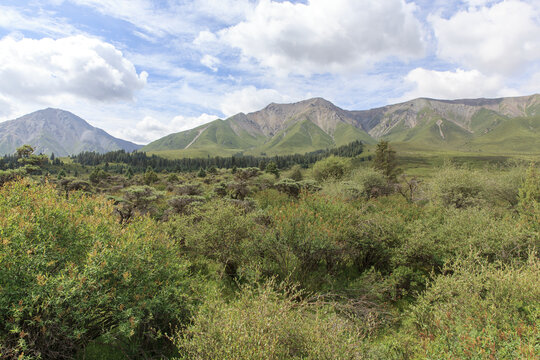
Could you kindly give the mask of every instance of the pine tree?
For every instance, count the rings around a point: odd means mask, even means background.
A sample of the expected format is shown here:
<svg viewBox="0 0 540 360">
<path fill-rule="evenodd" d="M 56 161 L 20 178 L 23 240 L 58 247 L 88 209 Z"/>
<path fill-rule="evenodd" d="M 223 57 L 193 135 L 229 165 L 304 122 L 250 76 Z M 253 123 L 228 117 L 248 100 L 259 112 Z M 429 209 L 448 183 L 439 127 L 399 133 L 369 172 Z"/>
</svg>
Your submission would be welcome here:
<svg viewBox="0 0 540 360">
<path fill-rule="evenodd" d="M 279 178 L 279 170 L 277 165 L 276 162 L 272 160 L 273 161 L 268 162 L 268 163 L 265 170 L 268 173 L 274 174 L 276 178 Z"/>
<path fill-rule="evenodd" d="M 377 146 L 374 161 L 374 167 L 382 172 L 390 182 L 396 182 L 397 176 L 402 172 L 397 166 L 396 152 L 391 148 L 388 142 L 384 140 L 380 140 Z"/>
<path fill-rule="evenodd" d="M 129 166 L 126 171 L 125 176 L 127 179 L 131 179 L 132 178 L 134 174 L 133 173 L 132 167 L 130 166 Z"/>
</svg>

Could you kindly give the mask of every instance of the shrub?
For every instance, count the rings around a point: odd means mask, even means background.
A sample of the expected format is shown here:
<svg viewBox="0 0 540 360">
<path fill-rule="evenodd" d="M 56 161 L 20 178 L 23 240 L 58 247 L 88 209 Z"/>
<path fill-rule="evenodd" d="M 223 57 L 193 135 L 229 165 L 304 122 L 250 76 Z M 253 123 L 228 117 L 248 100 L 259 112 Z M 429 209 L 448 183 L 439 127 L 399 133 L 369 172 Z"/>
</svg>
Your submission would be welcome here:
<svg viewBox="0 0 540 360">
<path fill-rule="evenodd" d="M 284 178 L 278 182 L 274 185 L 277 190 L 286 194 L 293 197 L 298 197 L 300 190 L 301 189 L 299 184 L 295 180 L 287 178 Z"/>
<path fill-rule="evenodd" d="M 27 172 L 25 168 L 16 168 L 18 169 L 0 170 L 0 187 L 6 183 L 25 176 L 27 175 Z"/>
<path fill-rule="evenodd" d="M 267 166 L 266 164 L 265 172 L 272 174 L 277 178 L 275 179 L 279 178 L 280 172 L 278 167 L 275 161 L 271 160 L 273 161 L 268 162 Z"/>
<path fill-rule="evenodd" d="M 319 195 L 313 195 L 303 192 L 299 200 L 286 203 L 281 206 L 267 208 L 267 213 L 272 219 L 272 228 L 260 228 L 260 240 L 254 243 L 255 248 L 254 252 L 260 254 L 263 273 L 270 276 L 277 275 L 283 280 L 290 276 L 291 280 L 299 282 L 304 288 L 318 288 L 324 285 L 323 277 L 330 273 L 334 273 L 341 266 L 345 266 L 351 255 L 347 247 L 356 236 L 358 230 L 355 209 L 348 204 Z"/>
<path fill-rule="evenodd" d="M 436 278 L 427 291 L 413 308 L 411 317 L 421 344 L 419 357 L 435 359 L 463 358 L 472 359 L 533 359 L 538 353 L 538 331 L 537 326 L 540 319 L 538 304 L 540 297 L 540 288 L 537 283 L 540 276 L 540 263 L 534 253 L 528 263 L 520 266 L 504 266 L 486 263 L 480 259 L 471 258 L 458 261 L 446 270 L 452 275 L 442 275 Z"/>
<path fill-rule="evenodd" d="M 158 176 L 151 167 L 148 167 L 143 177 L 143 181 L 145 185 L 150 185 L 158 181 L 159 180 Z"/>
<path fill-rule="evenodd" d="M 173 237 L 180 240 L 187 252 L 196 258 L 201 257 L 214 260 L 224 266 L 226 274 L 232 277 L 236 277 L 239 265 L 249 262 L 249 256 L 246 252 L 246 244 L 251 238 L 251 230 L 253 223 L 249 216 L 244 216 L 244 211 L 239 207 L 227 201 L 219 199 L 194 208 L 191 214 L 170 220 L 169 231 Z"/>
<path fill-rule="evenodd" d="M 184 214 L 190 212 L 192 207 L 201 204 L 205 202 L 205 198 L 201 196 L 197 196 L 181 195 L 183 196 L 178 196 L 171 198 L 168 202 L 172 209 L 174 213 L 180 214 Z"/>
<path fill-rule="evenodd" d="M 172 183 L 177 183 L 179 180 L 178 176 L 176 175 L 178 174 L 172 173 L 170 174 L 169 174 L 167 178 L 167 182 Z"/>
<path fill-rule="evenodd" d="M 527 221 L 532 230 L 536 230 L 538 235 L 538 231 L 540 231 L 540 175 L 532 163 L 527 171 L 526 178 L 523 184 L 519 189 L 518 202 L 518 207 L 521 217 Z"/>
<path fill-rule="evenodd" d="M 95 339 L 122 347 L 130 356 L 147 357 L 170 349 L 163 333 L 186 322 L 196 300 L 191 291 L 194 285 L 186 262 L 175 245 L 153 221 L 146 219 L 123 227 L 117 224 L 112 214 L 113 206 L 102 198 L 90 198 L 74 193 L 67 201 L 51 186 L 34 184 L 24 180 L 9 184 L 0 190 L 0 232 L 2 236 L 0 278 L 0 351 L 2 358 L 73 358 L 75 354 Z"/>
<path fill-rule="evenodd" d="M 203 192 L 201 188 L 200 189 L 200 184 L 187 184 L 176 188 L 175 192 L 179 195 L 191 195 L 189 196 L 197 195 L 201 195 Z"/>
<path fill-rule="evenodd" d="M 295 165 L 292 169 L 291 173 L 289 177 L 290 178 L 296 181 L 301 181 L 303 180 L 303 176 L 302 174 L 300 165 Z"/>
<path fill-rule="evenodd" d="M 313 169 L 313 175 L 316 180 L 320 182 L 328 180 L 338 180 L 344 177 L 349 170 L 349 161 L 348 159 L 332 156 L 328 157 L 328 158 L 321 160 L 314 164 Z"/>
<path fill-rule="evenodd" d="M 89 176 L 89 180 L 93 183 L 96 184 L 103 180 L 105 180 L 109 178 L 109 174 L 102 169 L 95 168 Z"/>
<path fill-rule="evenodd" d="M 149 186 L 143 185 L 145 186 L 133 186 L 128 188 L 123 191 L 125 199 L 128 205 L 133 207 L 133 209 L 138 211 L 143 215 L 153 211 L 156 203 L 158 201 L 163 197 L 163 193 Z"/>
<path fill-rule="evenodd" d="M 274 175 L 266 173 L 264 173 L 251 180 L 251 183 L 255 186 L 260 190 L 264 190 L 270 188 L 272 188 L 276 182 L 276 179 Z"/>
<path fill-rule="evenodd" d="M 227 189 L 229 194 L 231 198 L 239 200 L 244 200 L 251 192 L 250 187 L 249 187 L 247 182 L 245 181 L 235 181 L 227 184 Z"/>
<path fill-rule="evenodd" d="M 260 170 L 258 168 L 254 167 L 249 167 L 247 168 L 238 169 L 233 173 L 234 175 L 236 180 L 239 181 L 248 181 L 248 180 L 257 176 L 260 174 Z"/>
<path fill-rule="evenodd" d="M 484 194 L 485 184 L 482 175 L 479 171 L 470 170 L 462 168 L 457 168 L 451 165 L 447 165 L 435 173 L 429 184 L 429 194 L 432 201 L 439 203 L 445 206 L 451 206 L 457 208 L 464 208 L 472 206 L 478 206 L 484 202 Z"/>
<path fill-rule="evenodd" d="M 254 198 L 258 205 L 261 209 L 265 209 L 269 207 L 274 207 L 281 206 L 289 202 L 290 200 L 289 196 L 275 189 L 266 189 L 255 193 Z"/>
<path fill-rule="evenodd" d="M 386 178 L 381 172 L 376 170 L 372 168 L 365 168 L 355 172 L 352 177 L 352 180 L 360 186 L 360 192 L 363 197 L 367 199 L 388 195 L 392 192 L 392 189 L 388 183 Z"/>
<path fill-rule="evenodd" d="M 310 360 L 321 359 L 361 359 L 363 333 L 351 322 L 339 317 L 328 307 L 299 300 L 298 294 L 294 292 L 290 293 L 274 290 L 271 283 L 256 288 L 244 286 L 237 298 L 228 303 L 222 296 L 216 295 L 204 304 L 185 333 L 178 333 L 174 339 L 182 359 L 265 360 L 296 359 Z"/>
</svg>

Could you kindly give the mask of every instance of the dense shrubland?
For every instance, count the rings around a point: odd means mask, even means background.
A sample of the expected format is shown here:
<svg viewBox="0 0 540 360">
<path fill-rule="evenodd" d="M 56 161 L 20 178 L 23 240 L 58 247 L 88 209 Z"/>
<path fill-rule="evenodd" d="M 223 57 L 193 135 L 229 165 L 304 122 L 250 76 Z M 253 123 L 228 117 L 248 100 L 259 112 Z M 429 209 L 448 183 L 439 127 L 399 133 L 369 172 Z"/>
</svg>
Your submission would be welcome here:
<svg viewBox="0 0 540 360">
<path fill-rule="evenodd" d="M 446 164 L 427 177 L 415 178 L 400 173 L 388 148 L 381 149 L 387 151 L 378 169 L 354 159 L 327 157 L 309 169 L 240 168 L 226 169 L 207 168 L 203 177 L 196 173 L 157 173 L 151 168 L 140 174 L 114 175 L 99 167 L 92 178 L 82 177 L 7 179 L 0 192 L 0 358 L 152 358 L 207 359 L 437 359 L 453 358 L 500 359 L 535 358 L 539 352 L 538 331 L 540 308 L 538 248 L 540 244 L 540 174 L 537 167 L 512 164 L 494 169 L 473 169 Z"/>
</svg>

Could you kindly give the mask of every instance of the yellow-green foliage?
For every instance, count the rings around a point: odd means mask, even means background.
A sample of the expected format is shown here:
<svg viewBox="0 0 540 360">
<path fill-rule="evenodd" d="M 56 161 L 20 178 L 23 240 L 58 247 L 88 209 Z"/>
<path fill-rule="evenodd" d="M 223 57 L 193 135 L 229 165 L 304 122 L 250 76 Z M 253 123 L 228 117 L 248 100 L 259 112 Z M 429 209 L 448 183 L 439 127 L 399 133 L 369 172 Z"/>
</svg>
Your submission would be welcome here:
<svg viewBox="0 0 540 360">
<path fill-rule="evenodd" d="M 540 264 L 536 254 L 532 254 L 527 264 L 515 266 L 504 266 L 495 264 L 487 265 L 482 260 L 473 258 L 458 261 L 447 269 L 451 274 L 437 277 L 425 294 L 421 296 L 412 311 L 412 318 L 421 346 L 417 358 L 428 359 L 536 359 L 539 353 L 538 328 L 540 321 L 540 288 L 537 283 L 540 278 Z"/>
<path fill-rule="evenodd" d="M 69 358 L 98 336 L 102 341 L 110 342 L 120 338 L 127 342 L 136 342 L 141 354 L 155 347 L 164 349 L 162 334 L 187 319 L 195 299 L 191 291 L 192 282 L 187 265 L 174 241 L 167 238 L 154 221 L 145 218 L 122 228 L 112 214 L 114 206 L 102 198 L 89 198 L 74 192 L 67 201 L 52 186 L 35 184 L 27 179 L 7 184 L 0 191 L 0 358 Z"/>
<path fill-rule="evenodd" d="M 251 230 L 254 224 L 249 216 L 245 216 L 243 208 L 225 200 L 221 199 L 212 201 L 193 209 L 191 214 L 174 218 L 170 221 L 169 230 L 173 238 L 178 239 L 188 253 L 195 257 L 201 257 L 214 260 L 223 265 L 227 274 L 236 277 L 238 267 L 249 260 L 247 242 L 251 239 Z"/>
<path fill-rule="evenodd" d="M 327 158 L 322 160 L 321 160 L 314 164 L 313 169 L 313 176 L 317 181 L 334 180 L 338 180 L 342 178 L 349 172 L 350 168 L 350 160 L 345 158 L 331 156 Z"/>
<path fill-rule="evenodd" d="M 179 349 L 182 359 L 203 360 L 209 359 L 232 360 L 270 360 L 301 359 L 305 360 L 344 359 L 361 359 L 363 332 L 352 322 L 339 317 L 330 308 L 317 304 L 309 304 L 301 299 L 300 294 L 282 292 L 274 290 L 270 283 L 256 288 L 243 287 L 235 300 L 228 302 L 218 295 L 207 301 L 201 308 L 184 334 L 178 333 L 175 342 Z"/>
<path fill-rule="evenodd" d="M 371 167 L 348 170 L 362 164 L 331 157 L 315 166 L 314 172 L 323 181 L 318 187 L 306 170 L 307 180 L 277 179 L 254 168 L 219 171 L 198 179 L 195 172 L 165 181 L 166 175 L 150 186 L 142 186 L 141 175 L 130 180 L 110 178 L 99 187 L 119 203 L 71 192 L 64 178 L 59 187 L 34 184 L 30 179 L 6 182 L 0 189 L 0 358 L 161 358 L 179 356 L 185 359 L 499 359 L 535 358 L 538 351 L 538 259 L 540 215 L 538 169 L 518 166 L 465 168 L 448 165 L 431 170 L 430 176 L 414 183 L 410 194 L 403 194 L 401 187 L 410 185 L 411 179 L 404 176 L 391 182 Z M 291 284 L 276 287 L 274 280 Z"/>
<path fill-rule="evenodd" d="M 520 188 L 518 197 L 519 205 L 519 210 L 522 217 L 530 226 L 531 230 L 536 230 L 536 236 L 540 236 L 540 174 L 532 163 L 527 171 L 526 178 L 523 184 Z"/>
<path fill-rule="evenodd" d="M 484 193 L 485 187 L 485 183 L 480 171 L 462 168 L 458 168 L 451 165 L 447 165 L 436 172 L 429 184 L 429 195 L 431 200 L 445 206 L 451 206 L 457 208 L 463 208 L 481 205 L 485 199 Z"/>
</svg>

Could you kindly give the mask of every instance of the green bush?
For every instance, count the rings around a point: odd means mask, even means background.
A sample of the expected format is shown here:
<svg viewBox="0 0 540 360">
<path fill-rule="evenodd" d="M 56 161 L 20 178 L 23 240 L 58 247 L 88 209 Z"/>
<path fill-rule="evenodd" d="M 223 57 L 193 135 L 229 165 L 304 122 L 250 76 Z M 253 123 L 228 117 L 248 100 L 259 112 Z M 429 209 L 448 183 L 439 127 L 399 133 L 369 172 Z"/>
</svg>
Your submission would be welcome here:
<svg viewBox="0 0 540 360">
<path fill-rule="evenodd" d="M 290 178 L 298 182 L 303 180 L 304 179 L 302 173 L 300 165 L 295 165 L 291 170 L 289 177 Z"/>
<path fill-rule="evenodd" d="M 313 169 L 313 176 L 316 180 L 320 182 L 328 180 L 338 180 L 344 177 L 348 172 L 350 168 L 350 164 L 348 159 L 334 156 L 331 156 L 327 158 L 319 161 L 314 164 Z"/>
<path fill-rule="evenodd" d="M 250 257 L 246 250 L 246 244 L 251 240 L 251 230 L 254 225 L 250 216 L 246 216 L 242 208 L 222 199 L 217 199 L 192 209 L 190 214 L 172 219 L 168 225 L 172 237 L 180 241 L 187 252 L 195 258 L 199 257 L 216 261 L 223 266 L 226 274 L 232 277 L 236 277 L 240 266 L 249 263 Z"/>
<path fill-rule="evenodd" d="M 336 274 L 342 267 L 347 266 L 353 255 L 348 247 L 357 236 L 359 229 L 355 209 L 347 203 L 318 194 L 302 193 L 298 200 L 290 201 L 280 206 L 268 207 L 266 213 L 271 219 L 271 226 L 260 226 L 259 231 L 259 239 L 252 244 L 254 253 L 260 256 L 259 263 L 264 274 L 271 276 L 277 275 L 282 279 L 288 278 L 300 284 L 304 288 L 317 289 L 325 285 L 330 274 Z"/>
<path fill-rule="evenodd" d="M 170 349 L 163 333 L 186 322 L 196 300 L 192 292 L 194 281 L 178 248 L 152 220 L 146 219 L 124 226 L 119 225 L 113 215 L 113 205 L 102 198 L 89 198 L 75 192 L 67 200 L 50 185 L 37 185 L 23 179 L 0 188 L 0 263 L 0 352 L 2 358 L 71 358 L 88 344 L 96 339 L 122 347 L 133 356 L 146 357 Z"/>
<path fill-rule="evenodd" d="M 480 171 L 472 170 L 461 168 L 457 168 L 451 165 L 447 165 L 435 173 L 429 184 L 428 192 L 431 200 L 448 207 L 451 206 L 457 208 L 464 208 L 472 206 L 479 206 L 485 202 L 485 196 L 484 192 L 486 184 Z"/>
<path fill-rule="evenodd" d="M 391 186 L 389 185 L 385 176 L 379 171 L 372 168 L 364 168 L 356 171 L 352 176 L 352 180 L 359 185 L 359 189 L 361 196 L 367 199 L 374 198 L 390 194 L 392 190 Z"/>
<path fill-rule="evenodd" d="M 300 192 L 301 188 L 298 182 L 292 179 L 286 178 L 284 178 L 278 182 L 274 185 L 277 190 L 290 196 L 294 197 L 298 197 L 298 196 Z"/>
<path fill-rule="evenodd" d="M 25 168 L 18 168 L 16 169 L 4 170 L 0 170 L 0 187 L 6 183 L 23 177 L 27 175 L 27 172 Z"/>
<path fill-rule="evenodd" d="M 298 294 L 274 290 L 271 283 L 255 288 L 244 286 L 236 299 L 227 302 L 218 294 L 204 304 L 185 333 L 178 333 L 175 340 L 182 359 L 263 360 L 300 359 L 306 360 L 333 359 L 361 359 L 363 334 L 353 323 L 338 316 L 329 308 L 317 303 L 309 304 L 300 300 Z"/>
<path fill-rule="evenodd" d="M 521 216 L 527 223 L 532 231 L 536 231 L 536 236 L 539 237 L 540 227 L 540 173 L 532 163 L 527 171 L 527 172 L 525 181 L 519 189 L 518 200 L 518 208 Z"/>
<path fill-rule="evenodd" d="M 148 167 L 144 175 L 143 176 L 143 181 L 145 185 L 150 185 L 157 182 L 159 180 L 158 176 L 151 167 Z"/>
<path fill-rule="evenodd" d="M 440 359 L 534 359 L 538 354 L 538 325 L 540 321 L 540 288 L 537 283 L 540 276 L 540 263 L 536 255 L 532 254 L 528 263 L 518 266 L 505 266 L 493 264 L 486 264 L 483 260 L 471 258 L 457 262 L 446 270 L 450 275 L 442 275 L 436 278 L 425 294 L 420 297 L 417 304 L 413 307 L 411 316 L 421 347 L 419 358 Z"/>
<path fill-rule="evenodd" d="M 281 192 L 275 189 L 269 188 L 258 192 L 253 196 L 258 205 L 261 209 L 265 209 L 269 207 L 273 207 L 282 206 L 282 205 L 290 202 L 290 199 L 288 195 Z"/>
</svg>

